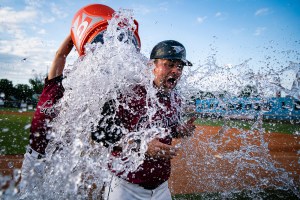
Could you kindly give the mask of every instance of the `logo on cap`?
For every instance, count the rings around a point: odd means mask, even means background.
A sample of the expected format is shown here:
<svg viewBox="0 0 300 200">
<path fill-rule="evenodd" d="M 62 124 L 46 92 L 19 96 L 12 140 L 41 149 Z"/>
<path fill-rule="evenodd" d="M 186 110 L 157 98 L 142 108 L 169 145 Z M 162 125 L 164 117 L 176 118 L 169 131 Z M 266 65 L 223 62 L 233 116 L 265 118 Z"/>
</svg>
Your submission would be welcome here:
<svg viewBox="0 0 300 200">
<path fill-rule="evenodd" d="M 184 50 L 184 48 L 180 46 L 172 46 L 173 48 L 176 52 L 177 53 L 179 53 Z"/>
</svg>

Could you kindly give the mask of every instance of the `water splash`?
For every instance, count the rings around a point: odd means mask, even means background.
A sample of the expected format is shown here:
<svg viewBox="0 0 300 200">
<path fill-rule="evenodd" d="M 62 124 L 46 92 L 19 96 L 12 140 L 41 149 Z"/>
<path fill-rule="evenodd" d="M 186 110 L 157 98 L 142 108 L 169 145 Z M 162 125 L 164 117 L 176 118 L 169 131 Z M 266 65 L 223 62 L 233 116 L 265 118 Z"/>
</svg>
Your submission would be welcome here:
<svg viewBox="0 0 300 200">
<path fill-rule="evenodd" d="M 115 157 L 110 154 L 114 146 L 104 147 L 97 143 L 91 141 L 91 133 L 98 123 L 101 116 L 101 109 L 105 103 L 112 99 L 116 100 L 121 91 L 126 94 L 132 93 L 133 87 L 137 85 L 144 85 L 147 89 L 147 94 L 148 98 L 153 100 L 157 99 L 155 90 L 152 83 L 153 78 L 152 72 L 153 66 L 148 66 L 148 59 L 140 53 L 131 42 L 130 30 L 134 30 L 135 26 L 132 15 L 132 11 L 128 10 L 122 10 L 117 12 L 110 22 L 104 37 L 104 44 L 99 43 L 86 46 L 86 56 L 74 63 L 73 67 L 66 71 L 63 83 L 65 89 L 64 96 L 56 106 L 60 112 L 53 122 L 48 125 L 53 128 L 49 134 L 51 139 L 46 150 L 47 156 L 44 180 L 37 190 L 31 191 L 27 194 L 27 198 L 67 199 L 87 198 L 92 193 L 99 195 L 103 185 L 108 179 L 110 175 L 109 172 L 108 162 L 113 170 L 123 172 L 124 177 L 128 173 L 136 170 L 139 165 L 143 162 L 145 153 L 147 149 L 147 143 L 159 133 L 163 133 L 165 131 L 157 130 L 141 130 L 141 132 L 129 132 L 125 129 L 121 130 L 126 136 L 118 143 L 123 143 L 124 149 L 121 157 Z M 133 147 L 128 141 L 138 137 L 141 141 L 141 147 L 139 152 L 132 152 Z M 151 116 L 156 112 L 152 109 L 148 109 L 148 115 Z M 95 188 L 93 192 L 89 188 Z M 117 107 L 120 102 L 116 101 Z M 122 28 L 118 25 L 122 23 Z"/>
<path fill-rule="evenodd" d="M 149 99 L 156 100 L 156 92 L 152 85 L 153 76 L 152 72 L 153 66 L 148 66 L 148 59 L 137 50 L 130 40 L 131 34 L 127 31 L 135 28 L 132 11 L 126 10 L 120 10 L 110 22 L 107 31 L 104 35 L 104 44 L 92 44 L 86 46 L 86 56 L 66 68 L 63 84 L 65 88 L 64 98 L 56 105 L 60 112 L 56 120 L 48 125 L 53 128 L 49 134 L 51 141 L 47 148 L 47 157 L 44 181 L 36 189 L 26 194 L 28 199 L 86 199 L 91 196 L 95 198 L 99 195 L 104 183 L 108 182 L 110 175 L 108 166 L 109 162 L 115 170 L 128 172 L 133 171 L 142 163 L 147 149 L 147 143 L 158 134 L 165 131 L 154 129 L 128 133 L 124 128 L 125 137 L 119 142 L 124 144 L 123 156 L 126 160 L 113 157 L 108 153 L 112 150 L 112 146 L 106 148 L 90 140 L 90 133 L 101 117 L 101 109 L 106 101 L 117 99 L 119 92 L 130 93 L 135 84 L 146 85 Z M 226 119 L 223 128 L 223 133 L 217 136 L 210 136 L 206 139 L 198 140 L 205 134 L 199 130 L 193 137 L 183 140 L 180 145 L 183 149 L 183 156 L 181 162 L 187 163 L 187 168 L 193 172 L 194 176 L 189 178 L 191 184 L 199 186 L 199 190 L 205 190 L 212 187 L 216 191 L 222 191 L 222 198 L 230 198 L 233 194 L 245 189 L 249 191 L 249 197 L 260 197 L 260 191 L 267 187 L 272 188 L 290 190 L 300 197 L 297 183 L 285 169 L 278 167 L 272 158 L 264 137 L 265 132 L 262 126 L 263 121 L 259 115 L 257 120 L 252 122 L 250 130 L 246 130 L 236 126 Z M 199 95 L 199 90 L 208 91 L 221 100 L 220 95 L 230 98 L 239 95 L 240 90 L 250 84 L 257 88 L 255 95 L 263 97 L 272 95 L 279 89 L 289 95 L 296 97 L 299 92 L 299 83 L 292 90 L 281 85 L 280 77 L 285 71 L 292 70 L 299 73 L 299 60 L 290 63 L 286 66 L 279 62 L 279 67 L 272 67 L 272 63 L 277 62 L 268 56 L 258 70 L 252 67 L 253 57 L 239 64 L 220 66 L 214 54 L 203 64 L 199 64 L 194 68 L 186 68 L 177 89 L 188 102 L 191 97 Z M 210 170 L 218 168 L 219 162 L 234 164 L 231 175 L 221 170 Z M 232 151 L 219 152 L 226 144 L 238 141 L 240 145 Z M 141 140 L 140 152 L 131 151 L 134 147 L 128 141 L 136 138 Z M 9 198 L 17 193 L 12 185 L 7 193 Z M 232 137 L 225 134 L 231 129 L 235 129 L 239 132 Z M 208 180 L 213 180 L 213 185 L 202 186 Z M 156 111 L 150 109 L 147 114 L 151 117 Z M 119 27 L 120 22 L 126 26 Z M 287 55 L 292 52 L 282 52 Z M 240 187 L 236 188 L 237 181 Z M 201 149 L 196 152 L 195 148 Z M 266 176 L 262 172 L 270 175 Z"/>
</svg>

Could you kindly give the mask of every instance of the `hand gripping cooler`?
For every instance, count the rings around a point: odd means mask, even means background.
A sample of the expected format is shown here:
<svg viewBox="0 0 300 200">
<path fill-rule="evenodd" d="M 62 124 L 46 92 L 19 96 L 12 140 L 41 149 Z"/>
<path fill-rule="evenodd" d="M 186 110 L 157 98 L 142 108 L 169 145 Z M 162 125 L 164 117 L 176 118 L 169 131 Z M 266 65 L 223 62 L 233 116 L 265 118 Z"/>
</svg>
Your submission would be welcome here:
<svg viewBox="0 0 300 200">
<path fill-rule="evenodd" d="M 80 56 L 84 55 L 84 47 L 86 43 L 99 42 L 99 41 L 103 43 L 103 33 L 107 28 L 108 24 L 108 20 L 110 20 L 115 12 L 112 8 L 101 4 L 91 4 L 80 9 L 75 15 L 72 22 L 71 35 L 74 44 Z M 140 49 L 141 45 L 140 40 L 138 33 L 138 24 L 136 20 L 133 20 L 136 26 L 136 30 L 134 32 L 134 39 L 136 44 Z"/>
</svg>

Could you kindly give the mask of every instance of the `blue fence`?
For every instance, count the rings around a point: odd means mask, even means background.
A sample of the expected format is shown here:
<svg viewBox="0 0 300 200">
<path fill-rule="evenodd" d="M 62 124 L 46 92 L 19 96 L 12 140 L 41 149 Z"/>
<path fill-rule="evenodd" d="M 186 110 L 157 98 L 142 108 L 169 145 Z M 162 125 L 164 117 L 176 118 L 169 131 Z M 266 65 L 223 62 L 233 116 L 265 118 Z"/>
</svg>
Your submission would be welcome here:
<svg viewBox="0 0 300 200">
<path fill-rule="evenodd" d="M 217 98 L 209 99 L 196 99 L 196 111 L 204 117 L 211 117 L 215 118 L 226 117 L 238 119 L 254 119 L 261 115 L 264 119 L 281 120 L 300 120 L 300 101 L 291 97 L 282 97 L 278 98 L 274 97 L 275 98 L 225 98 L 215 99 Z"/>
</svg>

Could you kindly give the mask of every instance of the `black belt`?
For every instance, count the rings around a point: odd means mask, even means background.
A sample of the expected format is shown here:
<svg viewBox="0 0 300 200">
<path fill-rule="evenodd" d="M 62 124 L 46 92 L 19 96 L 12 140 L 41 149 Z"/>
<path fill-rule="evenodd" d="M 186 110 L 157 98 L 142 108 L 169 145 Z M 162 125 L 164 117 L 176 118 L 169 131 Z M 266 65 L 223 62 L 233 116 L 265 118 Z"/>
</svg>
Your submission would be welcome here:
<svg viewBox="0 0 300 200">
<path fill-rule="evenodd" d="M 137 184 L 140 186 L 144 188 L 145 189 L 149 190 L 153 190 L 159 187 L 161 184 L 157 185 L 151 185 Z"/>
</svg>

